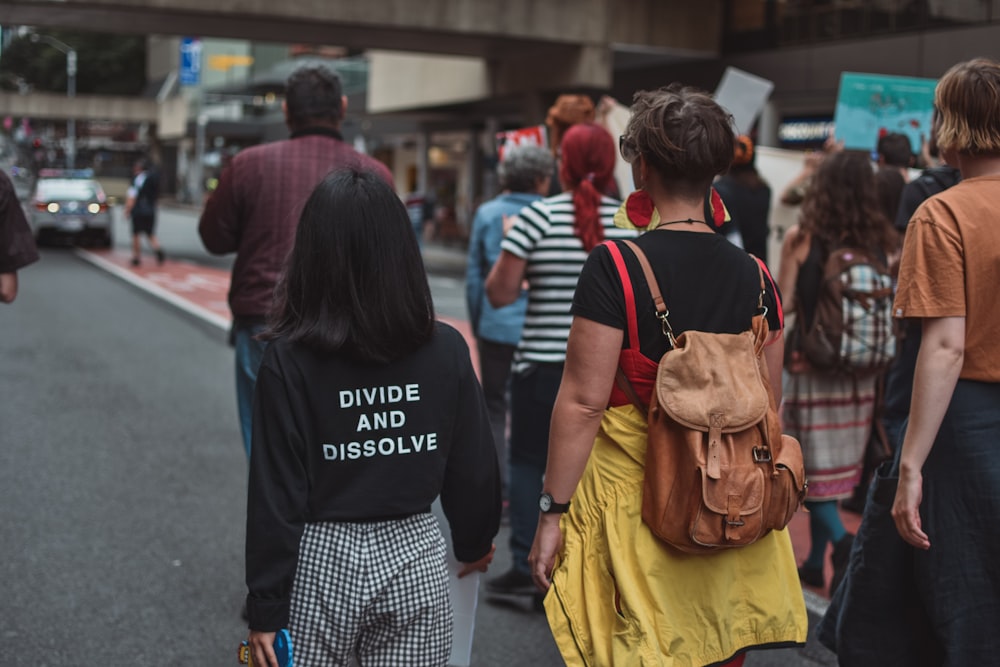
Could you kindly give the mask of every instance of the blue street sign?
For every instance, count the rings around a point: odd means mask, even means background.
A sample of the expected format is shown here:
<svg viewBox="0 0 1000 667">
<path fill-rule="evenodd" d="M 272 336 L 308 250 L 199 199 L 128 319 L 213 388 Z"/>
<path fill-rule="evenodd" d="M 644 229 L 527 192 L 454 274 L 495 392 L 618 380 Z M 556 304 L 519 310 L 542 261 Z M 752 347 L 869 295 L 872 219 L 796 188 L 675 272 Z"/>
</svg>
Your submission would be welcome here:
<svg viewBox="0 0 1000 667">
<path fill-rule="evenodd" d="M 185 37 L 181 39 L 180 50 L 180 71 L 179 76 L 180 84 L 184 86 L 194 86 L 200 84 L 202 45 L 199 38 Z"/>
</svg>

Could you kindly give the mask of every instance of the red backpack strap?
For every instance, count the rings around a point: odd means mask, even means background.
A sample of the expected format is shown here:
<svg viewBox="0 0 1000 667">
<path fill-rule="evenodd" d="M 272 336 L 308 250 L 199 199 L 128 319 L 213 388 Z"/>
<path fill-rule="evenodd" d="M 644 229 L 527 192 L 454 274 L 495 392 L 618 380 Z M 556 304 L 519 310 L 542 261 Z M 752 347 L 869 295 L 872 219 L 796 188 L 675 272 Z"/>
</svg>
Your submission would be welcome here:
<svg viewBox="0 0 1000 667">
<path fill-rule="evenodd" d="M 622 283 L 627 319 L 627 325 L 630 349 L 638 351 L 640 347 L 637 326 L 637 317 L 633 286 L 622 253 L 616 244 L 611 241 L 606 241 L 602 244 L 606 246 L 614 262 Z M 634 388 L 619 364 L 616 370 L 616 382 L 619 388 L 625 395 L 644 415 L 647 411 L 647 407 L 638 396 Z"/>
<path fill-rule="evenodd" d="M 606 241 L 602 244 L 607 248 L 619 274 L 622 285 L 626 309 L 629 344 L 630 349 L 639 350 L 639 341 L 637 327 L 637 314 L 633 286 L 621 251 L 613 241 Z"/>
</svg>

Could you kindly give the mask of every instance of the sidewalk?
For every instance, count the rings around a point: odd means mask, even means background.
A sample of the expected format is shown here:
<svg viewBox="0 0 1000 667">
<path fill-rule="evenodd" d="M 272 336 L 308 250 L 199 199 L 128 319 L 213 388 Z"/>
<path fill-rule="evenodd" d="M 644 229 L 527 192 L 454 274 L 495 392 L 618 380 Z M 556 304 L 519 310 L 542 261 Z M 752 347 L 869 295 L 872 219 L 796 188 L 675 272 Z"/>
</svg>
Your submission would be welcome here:
<svg viewBox="0 0 1000 667">
<path fill-rule="evenodd" d="M 87 261 L 196 318 L 224 332 L 228 331 L 231 320 L 227 300 L 230 272 L 183 261 L 169 259 L 159 266 L 150 257 L 139 267 L 130 266 L 130 253 L 125 250 L 97 251 L 78 249 L 77 254 Z M 429 272 L 460 276 L 465 270 L 465 250 L 460 247 L 431 243 L 424 246 L 424 254 Z M 797 562 L 801 562 L 806 558 L 810 542 L 808 514 L 801 510 L 788 525 Z M 833 571 L 827 556 L 825 570 L 826 584 L 823 589 L 804 587 L 807 605 L 811 612 L 822 615 L 827 605 L 829 594 L 827 589 Z M 474 363 L 478 363 L 474 339 L 468 322 L 453 318 L 440 317 L 460 331 L 469 344 Z M 841 517 L 848 532 L 856 533 L 861 516 L 841 510 Z"/>
</svg>

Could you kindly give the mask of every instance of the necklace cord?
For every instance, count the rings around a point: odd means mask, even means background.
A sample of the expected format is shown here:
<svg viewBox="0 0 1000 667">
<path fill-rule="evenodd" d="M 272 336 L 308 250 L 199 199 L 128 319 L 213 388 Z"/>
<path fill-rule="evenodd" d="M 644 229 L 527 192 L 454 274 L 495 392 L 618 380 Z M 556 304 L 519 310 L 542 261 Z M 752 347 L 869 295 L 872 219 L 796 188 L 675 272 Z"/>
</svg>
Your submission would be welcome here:
<svg viewBox="0 0 1000 667">
<path fill-rule="evenodd" d="M 696 223 L 707 224 L 704 220 L 700 220 L 691 218 L 676 220 L 658 223 L 657 228 L 671 225 L 680 224 L 692 224 Z"/>
</svg>

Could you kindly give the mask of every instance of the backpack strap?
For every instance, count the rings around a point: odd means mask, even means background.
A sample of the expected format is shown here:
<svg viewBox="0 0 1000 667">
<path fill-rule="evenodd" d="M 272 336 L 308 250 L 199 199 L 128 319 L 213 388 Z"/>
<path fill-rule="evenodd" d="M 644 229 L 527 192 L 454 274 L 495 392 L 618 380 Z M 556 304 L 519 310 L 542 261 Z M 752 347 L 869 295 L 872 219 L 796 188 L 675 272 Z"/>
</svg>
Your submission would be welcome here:
<svg viewBox="0 0 1000 667">
<path fill-rule="evenodd" d="M 637 322 L 637 316 L 633 285 L 622 254 L 617 244 L 611 241 L 606 241 L 602 244 L 607 248 L 618 272 L 622 284 L 626 310 L 629 345 L 631 349 L 639 350 L 639 342 Z"/>
<path fill-rule="evenodd" d="M 606 246 L 619 274 L 622 284 L 627 316 L 627 325 L 630 349 L 639 350 L 640 346 L 637 323 L 637 317 L 633 285 L 622 254 L 617 244 L 611 241 L 605 241 L 602 245 Z M 640 410 L 642 414 L 646 414 L 648 408 L 639 397 L 620 365 L 616 369 L 616 384 L 635 407 Z"/>
<path fill-rule="evenodd" d="M 767 308 L 763 303 L 766 292 L 766 287 L 763 268 L 763 262 L 751 253 L 747 253 L 754 262 L 758 272 L 760 290 L 757 305 L 757 314 L 753 317 L 751 328 L 754 334 L 755 352 L 759 357 L 763 349 L 768 335 L 768 327 L 766 318 L 767 312 Z M 779 310 L 779 319 L 781 318 L 780 309 Z"/>
<path fill-rule="evenodd" d="M 647 257 L 638 245 L 629 240 L 622 241 L 636 256 L 641 266 L 653 299 L 658 319 L 660 319 L 663 333 L 672 348 L 676 348 L 676 340 L 668 320 L 669 312 L 663 299 L 657 280 Z"/>
<path fill-rule="evenodd" d="M 763 261 L 751 253 L 747 253 L 758 263 L 758 269 L 762 284 L 762 300 L 766 289 L 764 282 L 765 275 L 770 284 L 775 295 L 775 302 L 777 306 L 777 315 L 780 329 L 784 329 L 784 318 L 783 307 L 780 300 L 775 282 L 773 277 Z"/>
</svg>

